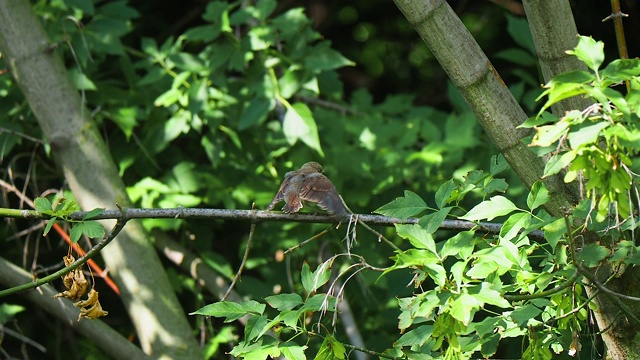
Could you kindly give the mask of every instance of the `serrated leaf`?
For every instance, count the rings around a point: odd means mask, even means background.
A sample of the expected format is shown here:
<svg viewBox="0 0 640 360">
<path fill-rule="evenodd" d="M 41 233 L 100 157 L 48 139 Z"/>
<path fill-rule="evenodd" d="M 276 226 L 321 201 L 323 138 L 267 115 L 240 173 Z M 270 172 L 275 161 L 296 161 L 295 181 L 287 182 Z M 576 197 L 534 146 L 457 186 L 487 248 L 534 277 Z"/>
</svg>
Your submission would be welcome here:
<svg viewBox="0 0 640 360">
<path fill-rule="evenodd" d="M 82 230 L 85 235 L 90 238 L 100 238 L 104 236 L 105 235 L 105 231 L 103 226 L 98 222 L 94 220 L 89 220 L 81 223 L 79 224 L 82 224 Z"/>
<path fill-rule="evenodd" d="M 546 147 L 552 145 L 566 133 L 569 126 L 569 122 L 561 122 L 551 125 L 546 125 L 538 127 L 535 135 L 530 145 L 531 146 Z"/>
<path fill-rule="evenodd" d="M 293 342 L 287 342 L 278 344 L 278 348 L 282 351 L 282 355 L 288 360 L 306 360 L 305 350 L 309 347 L 305 346 L 307 345 L 301 346 Z"/>
<path fill-rule="evenodd" d="M 582 145 L 596 143 L 598 139 L 600 132 L 608 127 L 611 124 L 607 121 L 604 121 L 593 124 L 588 124 L 578 127 L 576 127 L 570 131 L 567 137 L 570 145 L 572 149 L 576 149 Z"/>
<path fill-rule="evenodd" d="M 535 210 L 535 209 L 544 204 L 550 199 L 549 192 L 545 184 L 541 181 L 536 181 L 533 185 L 529 194 L 527 198 L 527 205 L 531 211 Z"/>
<path fill-rule="evenodd" d="M 43 236 L 46 236 L 50 230 L 57 219 L 57 217 L 52 217 L 52 218 L 48 220 L 44 230 L 43 232 Z"/>
<path fill-rule="evenodd" d="M 464 216 L 461 219 L 472 221 L 487 219 L 487 220 L 491 220 L 496 217 L 506 215 L 518 209 L 509 199 L 499 195 L 493 197 L 489 200 L 484 201 L 474 207 Z"/>
<path fill-rule="evenodd" d="M 355 63 L 344 57 L 338 52 L 330 47 L 330 42 L 323 41 L 311 49 L 310 53 L 305 59 L 305 68 L 315 73 L 319 73 L 323 71 L 336 69 L 342 67 L 355 65 Z"/>
<path fill-rule="evenodd" d="M 391 217 L 396 217 L 405 220 L 420 213 L 428 208 L 426 203 L 415 193 L 405 189 L 403 197 L 399 197 L 389 203 L 382 206 L 374 211 L 376 213 Z"/>
<path fill-rule="evenodd" d="M 596 41 L 593 38 L 585 36 L 580 36 L 578 44 L 575 49 L 566 51 L 567 54 L 575 55 L 580 60 L 588 66 L 593 71 L 597 72 L 604 59 L 604 42 Z"/>
<path fill-rule="evenodd" d="M 303 301 L 300 295 L 296 294 L 280 294 L 276 295 L 265 297 L 265 301 L 272 307 L 280 311 L 285 311 L 290 310 L 294 308 L 299 305 L 303 304 Z"/>
<path fill-rule="evenodd" d="M 452 209 L 452 207 L 446 207 L 434 213 L 428 214 L 420 218 L 418 224 L 425 229 L 428 233 L 432 234 L 436 232 L 440 227 L 443 222 L 446 218 L 449 213 Z"/>
<path fill-rule="evenodd" d="M 74 244 L 78 242 L 83 233 L 83 230 L 82 223 L 78 223 L 72 227 L 69 235 L 71 240 Z"/>
<path fill-rule="evenodd" d="M 500 291 L 498 291 L 492 288 L 492 284 L 483 281 L 480 285 L 475 285 L 468 287 L 469 295 L 473 296 L 478 300 L 485 304 L 489 304 L 503 308 L 508 308 L 512 305 L 505 299 L 503 297 Z"/>
<path fill-rule="evenodd" d="M 250 316 L 244 329 L 245 341 L 253 341 L 259 337 L 262 334 L 268 330 L 268 320 L 266 315 L 253 315 Z"/>
<path fill-rule="evenodd" d="M 428 250 L 435 254 L 437 254 L 434 240 L 431 234 L 419 225 L 415 224 L 397 224 L 395 225 L 398 236 L 409 240 L 410 242 L 415 248 Z"/>
<path fill-rule="evenodd" d="M 346 350 L 344 346 L 334 338 L 331 335 L 327 334 L 323 342 L 320 347 L 316 356 L 313 360 L 341 360 L 345 359 Z"/>
<path fill-rule="evenodd" d="M 595 244 L 588 244 L 580 251 L 579 256 L 579 260 L 583 262 L 584 266 L 589 267 L 594 267 L 598 265 L 604 259 L 610 254 L 610 250 L 603 246 Z"/>
<path fill-rule="evenodd" d="M 82 220 L 87 220 L 93 218 L 102 214 L 106 210 L 103 208 L 97 208 L 87 212 L 83 217 Z"/>
<path fill-rule="evenodd" d="M 504 171 L 509 168 L 509 164 L 501 153 L 498 156 L 494 155 L 491 157 L 490 166 L 490 173 L 493 177 L 494 176 Z"/>
<path fill-rule="evenodd" d="M 535 319 L 535 317 L 541 314 L 542 310 L 535 306 L 530 304 L 526 305 L 513 311 L 510 316 L 515 322 L 519 326 L 523 328 L 527 327 L 530 320 Z"/>
<path fill-rule="evenodd" d="M 462 293 L 452 302 L 449 309 L 449 313 L 457 320 L 461 322 L 465 325 L 468 325 L 478 309 L 482 306 L 482 302 L 481 302 L 473 296 L 466 293 Z"/>
<path fill-rule="evenodd" d="M 35 210 L 42 213 L 53 212 L 53 210 L 52 203 L 46 198 L 39 197 L 34 200 L 34 204 Z"/>
<path fill-rule="evenodd" d="M 310 109 L 303 103 L 297 103 L 288 108 L 283 121 L 283 132 L 289 144 L 294 145 L 299 140 L 303 141 L 306 145 L 315 150 L 322 156 L 324 156 L 320 143 L 317 126 Z"/>
<path fill-rule="evenodd" d="M 513 214 L 504 222 L 502 227 L 500 233 L 501 238 L 505 240 L 510 240 L 516 237 L 520 231 L 520 230 L 528 228 L 531 224 L 531 214 L 527 212 L 522 212 Z"/>
<path fill-rule="evenodd" d="M 434 331 L 434 325 L 422 325 L 402 335 L 394 344 L 394 346 L 415 346 L 413 345 L 421 346 L 428 340 L 430 339 Z"/>
<path fill-rule="evenodd" d="M 250 314 L 259 315 L 263 314 L 264 310 L 266 309 L 266 305 L 252 300 L 239 303 L 228 301 L 223 301 L 207 305 L 194 312 L 190 313 L 191 316 L 196 314 L 217 317 L 225 317 L 225 323 L 233 321 Z"/>
<path fill-rule="evenodd" d="M 301 280 L 304 288 L 307 293 L 311 293 L 315 291 L 320 287 L 324 285 L 330 279 L 331 271 L 331 264 L 333 260 L 330 259 L 319 265 L 317 269 L 313 272 L 311 272 L 308 263 L 304 262 L 301 273 Z"/>
<path fill-rule="evenodd" d="M 453 180 L 449 180 L 442 184 L 438 189 L 435 195 L 436 206 L 441 209 L 446 205 L 450 197 L 453 192 L 457 187 Z"/>
</svg>

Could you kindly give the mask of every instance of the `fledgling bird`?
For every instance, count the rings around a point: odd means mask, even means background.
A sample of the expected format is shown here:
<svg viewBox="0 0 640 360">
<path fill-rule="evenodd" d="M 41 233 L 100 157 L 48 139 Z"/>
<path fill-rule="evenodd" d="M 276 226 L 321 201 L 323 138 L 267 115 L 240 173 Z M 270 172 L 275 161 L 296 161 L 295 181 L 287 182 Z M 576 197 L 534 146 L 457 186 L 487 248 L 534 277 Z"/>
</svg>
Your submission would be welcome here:
<svg viewBox="0 0 640 360">
<path fill-rule="evenodd" d="M 266 210 L 271 210 L 279 202 L 284 200 L 285 204 L 282 209 L 286 213 L 297 213 L 303 206 L 303 201 L 316 203 L 321 209 L 325 210 L 331 214 L 342 217 L 350 214 L 350 212 L 339 195 L 335 187 L 327 177 L 322 174 L 323 168 L 318 162 L 307 162 L 299 170 L 287 172 L 278 192 L 272 202 L 267 206 Z"/>
</svg>

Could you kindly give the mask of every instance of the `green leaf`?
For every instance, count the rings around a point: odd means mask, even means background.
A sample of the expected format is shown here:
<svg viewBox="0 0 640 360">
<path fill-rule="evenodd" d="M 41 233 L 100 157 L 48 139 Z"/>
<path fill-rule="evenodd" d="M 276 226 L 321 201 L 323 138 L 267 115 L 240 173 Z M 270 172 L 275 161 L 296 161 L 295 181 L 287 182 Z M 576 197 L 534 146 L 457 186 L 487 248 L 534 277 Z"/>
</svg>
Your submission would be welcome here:
<svg viewBox="0 0 640 360">
<path fill-rule="evenodd" d="M 206 71 L 206 67 L 203 61 L 197 57 L 189 53 L 181 52 L 176 54 L 171 54 L 168 59 L 175 64 L 178 69 L 188 72 L 198 73 L 202 71 Z"/>
<path fill-rule="evenodd" d="M 55 222 L 56 222 L 57 218 L 58 217 L 52 217 L 52 218 L 48 220 L 44 230 L 43 232 L 43 236 L 46 236 L 49 232 Z"/>
<path fill-rule="evenodd" d="M 522 212 L 513 214 L 504 222 L 502 227 L 500 231 L 500 235 L 502 239 L 506 240 L 510 240 L 516 237 L 522 228 L 527 229 L 531 224 L 531 220 L 532 218 L 530 212 Z"/>
<path fill-rule="evenodd" d="M 637 59 L 617 59 L 608 64 L 601 72 L 602 84 L 604 86 L 608 86 L 626 81 L 636 77 L 640 76 L 640 61 Z"/>
<path fill-rule="evenodd" d="M 528 118 L 525 122 L 516 128 L 533 128 L 552 123 L 559 122 L 560 118 L 546 111 L 543 111 L 536 116 Z"/>
<path fill-rule="evenodd" d="M 579 256 L 579 260 L 583 262 L 584 266 L 589 267 L 594 267 L 599 265 L 600 261 L 606 258 L 610 254 L 610 250 L 603 246 L 595 244 L 588 244 L 580 251 Z"/>
<path fill-rule="evenodd" d="M 464 292 L 456 298 L 451 304 L 449 310 L 450 314 L 457 320 L 461 322 L 462 324 L 467 325 L 471 322 L 476 311 L 482 306 L 482 302 L 478 300 L 475 296 L 470 295 Z"/>
<path fill-rule="evenodd" d="M 494 155 L 491 157 L 490 164 L 490 173 L 493 177 L 494 176 L 508 169 L 509 168 L 509 164 L 501 153 L 498 156 Z"/>
<path fill-rule="evenodd" d="M 413 345 L 421 346 L 428 341 L 431 337 L 434 331 L 434 325 L 422 325 L 402 335 L 394 344 L 396 346 L 415 346 Z"/>
<path fill-rule="evenodd" d="M 337 299 L 333 296 L 326 294 L 320 293 L 314 295 L 305 301 L 304 305 L 299 309 L 299 313 L 307 312 L 327 311 L 334 312 L 336 309 Z"/>
<path fill-rule="evenodd" d="M 443 260 L 447 257 L 453 255 L 458 255 L 459 258 L 465 260 L 470 256 L 472 252 L 474 247 L 473 240 L 474 233 L 471 231 L 464 231 L 460 232 L 453 237 L 445 241 L 440 251 L 440 256 Z"/>
<path fill-rule="evenodd" d="M 555 154 L 551 156 L 545 165 L 545 167 L 542 178 L 544 179 L 550 176 L 554 175 L 558 173 L 565 167 L 569 165 L 576 155 L 576 151 L 570 151 L 564 154 Z"/>
<path fill-rule="evenodd" d="M 290 341 L 278 344 L 278 347 L 282 353 L 285 358 L 289 360 L 306 360 L 305 351 L 308 347 L 306 345 L 302 346 Z"/>
<path fill-rule="evenodd" d="M 355 63 L 346 58 L 336 51 L 330 48 L 331 44 L 329 41 L 323 41 L 314 47 L 305 58 L 305 69 L 308 69 L 314 73 L 319 73 L 323 71 L 337 69 L 346 66 L 354 66 Z"/>
<path fill-rule="evenodd" d="M 454 181 L 451 179 L 441 185 L 438 189 L 435 195 L 436 206 L 441 209 L 445 206 L 450 198 L 452 193 L 456 190 L 457 187 Z"/>
<path fill-rule="evenodd" d="M 321 147 L 316 123 L 309 108 L 303 103 L 297 103 L 288 108 L 283 120 L 283 132 L 289 144 L 294 145 L 298 139 L 303 141 L 306 145 L 315 150 L 322 156 L 325 157 Z"/>
<path fill-rule="evenodd" d="M 88 220 L 92 218 L 96 217 L 104 213 L 105 209 L 103 208 L 96 208 L 94 209 L 89 211 L 83 216 L 82 220 Z"/>
<path fill-rule="evenodd" d="M 105 231 L 103 226 L 98 222 L 94 220 L 87 220 L 89 221 L 84 221 L 77 224 L 74 228 L 78 227 L 87 237 L 92 238 L 100 238 L 105 235 Z"/>
<path fill-rule="evenodd" d="M 334 338 L 331 335 L 327 334 L 323 342 L 320 347 L 316 356 L 313 360 L 341 360 L 345 359 L 346 350 L 344 346 Z"/>
<path fill-rule="evenodd" d="M 449 213 L 452 209 L 452 207 L 446 207 L 438 211 L 424 216 L 420 218 L 418 224 L 425 229 L 428 233 L 433 234 L 438 230 Z"/>
<path fill-rule="evenodd" d="M 420 213 L 428 208 L 427 205 L 422 198 L 413 192 L 405 189 L 403 197 L 399 197 L 389 203 L 382 206 L 373 212 L 390 217 L 396 217 L 405 220 Z"/>
<path fill-rule="evenodd" d="M 15 316 L 17 314 L 24 311 L 25 307 L 18 305 L 10 304 L 6 303 L 2 303 L 1 305 L 0 303 L 0 325 L 4 324 L 9 320 Z"/>
<path fill-rule="evenodd" d="M 611 123 L 607 121 L 602 121 L 592 124 L 584 124 L 580 126 L 572 128 L 568 135 L 569 143 L 572 149 L 576 149 L 582 145 L 596 143 L 602 130 L 606 129 Z"/>
<path fill-rule="evenodd" d="M 510 316 L 515 322 L 519 327 L 526 328 L 531 320 L 535 319 L 535 317 L 541 314 L 542 310 L 535 306 L 530 304 L 524 306 L 513 311 Z"/>
<path fill-rule="evenodd" d="M 538 127 L 535 135 L 530 145 L 531 146 L 545 147 L 553 144 L 561 138 L 566 133 L 569 126 L 568 122 L 562 121 L 552 125 L 546 125 Z"/>
<path fill-rule="evenodd" d="M 301 273 L 301 280 L 304 288 L 306 292 L 310 294 L 326 283 L 330 279 L 331 271 L 331 266 L 333 259 L 330 259 L 319 265 L 317 269 L 313 272 L 311 272 L 308 263 L 304 262 Z"/>
<path fill-rule="evenodd" d="M 49 215 L 53 213 L 53 208 L 52 204 L 49 199 L 40 197 L 39 197 L 34 200 L 34 206 L 36 211 L 46 214 L 50 214 Z"/>
<path fill-rule="evenodd" d="M 83 233 L 83 228 L 82 223 L 77 223 L 72 227 L 69 235 L 71 240 L 74 244 L 78 242 Z"/>
<path fill-rule="evenodd" d="M 545 204 L 550 199 L 549 192 L 545 184 L 541 181 L 536 181 L 533 185 L 529 194 L 527 198 L 527 205 L 532 212 L 534 210 L 540 206 Z"/>
<path fill-rule="evenodd" d="M 507 300 L 503 298 L 502 293 L 492 288 L 492 284 L 486 282 L 482 282 L 481 284 L 468 287 L 468 293 L 473 296 L 479 301 L 485 304 L 489 304 L 503 308 L 510 308 L 511 304 Z"/>
<path fill-rule="evenodd" d="M 408 239 L 413 246 L 418 249 L 426 249 L 431 251 L 432 253 L 437 254 L 434 240 L 431 234 L 419 225 L 415 224 L 395 224 L 396 229 L 398 236 L 403 238 Z"/>
<path fill-rule="evenodd" d="M 488 195 L 493 193 L 498 192 L 504 193 L 508 187 L 508 183 L 503 179 L 502 178 L 498 178 L 496 179 L 491 179 L 488 184 L 485 185 L 482 189 L 482 194 L 484 195 Z"/>
<path fill-rule="evenodd" d="M 275 106 L 275 102 L 270 99 L 263 97 L 256 97 L 250 101 L 241 116 L 238 126 L 238 130 L 243 130 L 255 125 L 262 123 L 267 117 L 270 110 Z"/>
<path fill-rule="evenodd" d="M 266 315 L 251 315 L 248 320 L 245 326 L 244 331 L 245 341 L 253 341 L 258 338 L 258 337 L 269 329 L 268 319 Z"/>
<path fill-rule="evenodd" d="M 304 303 L 300 295 L 294 293 L 292 294 L 280 294 L 266 297 L 265 300 L 269 305 L 279 311 L 283 311 L 290 310 Z"/>
<path fill-rule="evenodd" d="M 461 219 L 472 221 L 485 219 L 490 220 L 498 216 L 506 215 L 513 211 L 518 210 L 518 208 L 508 199 L 499 195 L 493 197 L 489 200 L 484 201 L 474 207 L 464 216 Z"/>
<path fill-rule="evenodd" d="M 207 305 L 194 312 L 190 313 L 190 315 L 203 315 L 217 317 L 224 317 L 226 323 L 236 320 L 246 315 L 262 315 L 267 306 L 252 300 L 243 302 L 239 303 L 228 301 L 223 301 Z"/>
<path fill-rule="evenodd" d="M 558 83 L 560 84 L 555 84 L 549 89 L 543 92 L 538 99 L 541 99 L 543 96 L 548 95 L 548 99 L 539 112 L 541 113 L 548 108 L 558 102 L 571 97 L 582 95 L 587 93 L 587 86 L 583 84 L 575 83 Z"/>
<path fill-rule="evenodd" d="M 83 73 L 79 72 L 77 69 L 73 68 L 68 71 L 70 77 L 74 85 L 77 90 L 94 91 L 98 89 L 93 82 Z"/>
<path fill-rule="evenodd" d="M 575 49 L 566 51 L 567 54 L 575 55 L 580 60 L 588 66 L 593 71 L 597 72 L 604 60 L 604 43 L 599 41 L 595 41 L 592 37 L 580 36 L 578 44 Z"/>
</svg>

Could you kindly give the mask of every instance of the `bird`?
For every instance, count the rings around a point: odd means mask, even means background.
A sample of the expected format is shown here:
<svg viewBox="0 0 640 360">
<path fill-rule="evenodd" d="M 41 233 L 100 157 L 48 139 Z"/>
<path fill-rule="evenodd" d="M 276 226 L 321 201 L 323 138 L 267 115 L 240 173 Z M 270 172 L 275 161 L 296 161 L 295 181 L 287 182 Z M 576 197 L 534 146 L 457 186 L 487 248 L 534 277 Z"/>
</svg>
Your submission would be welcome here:
<svg viewBox="0 0 640 360">
<path fill-rule="evenodd" d="M 323 168 L 318 162 L 307 162 L 298 170 L 287 172 L 277 194 L 265 210 L 271 210 L 280 201 L 284 200 L 285 204 L 282 209 L 286 213 L 292 214 L 298 212 L 303 206 L 303 202 L 309 202 L 316 203 L 320 208 L 337 217 L 343 217 L 351 213 L 341 197 L 332 183 L 323 173 Z"/>
</svg>

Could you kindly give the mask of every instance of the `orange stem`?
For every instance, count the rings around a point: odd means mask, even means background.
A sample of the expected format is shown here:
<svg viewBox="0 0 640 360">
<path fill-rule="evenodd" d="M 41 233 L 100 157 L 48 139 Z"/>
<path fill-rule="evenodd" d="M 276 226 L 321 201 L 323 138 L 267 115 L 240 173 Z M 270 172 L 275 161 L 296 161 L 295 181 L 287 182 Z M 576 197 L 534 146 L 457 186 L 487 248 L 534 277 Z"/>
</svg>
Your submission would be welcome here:
<svg viewBox="0 0 640 360">
<path fill-rule="evenodd" d="M 93 259 L 88 259 L 87 263 L 92 270 L 93 270 L 97 277 L 103 278 L 106 284 L 118 295 L 121 295 L 118 287 L 112 279 L 108 276 L 107 272 L 102 269 Z M 56 231 L 72 248 L 78 255 L 80 257 L 84 255 L 85 251 L 76 243 L 72 243 L 72 242 L 68 234 L 63 230 L 61 226 L 54 222 L 53 227 Z"/>
</svg>

